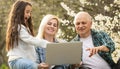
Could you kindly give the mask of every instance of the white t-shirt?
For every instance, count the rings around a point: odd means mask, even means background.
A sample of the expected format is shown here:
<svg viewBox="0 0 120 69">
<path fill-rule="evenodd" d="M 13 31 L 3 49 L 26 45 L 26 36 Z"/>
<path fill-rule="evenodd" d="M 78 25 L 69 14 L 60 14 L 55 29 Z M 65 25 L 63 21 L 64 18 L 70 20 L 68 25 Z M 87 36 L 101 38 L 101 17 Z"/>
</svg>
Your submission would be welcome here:
<svg viewBox="0 0 120 69">
<path fill-rule="evenodd" d="M 100 56 L 99 55 L 98 53 L 90 57 L 89 58 L 90 52 L 85 49 L 94 47 L 91 35 L 86 38 L 80 38 L 80 41 L 83 42 L 83 51 L 82 58 L 83 66 L 85 67 L 89 67 L 93 69 L 111 69 L 107 62 Z"/>
</svg>

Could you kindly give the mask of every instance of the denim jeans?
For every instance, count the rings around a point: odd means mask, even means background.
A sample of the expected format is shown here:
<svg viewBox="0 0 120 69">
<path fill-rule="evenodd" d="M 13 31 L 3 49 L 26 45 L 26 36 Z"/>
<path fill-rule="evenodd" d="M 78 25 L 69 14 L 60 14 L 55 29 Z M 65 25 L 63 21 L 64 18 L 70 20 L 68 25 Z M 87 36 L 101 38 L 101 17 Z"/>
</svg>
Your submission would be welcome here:
<svg viewBox="0 0 120 69">
<path fill-rule="evenodd" d="M 92 68 L 86 67 L 81 67 L 78 69 L 90 69 Z"/>
<path fill-rule="evenodd" d="M 56 66 L 51 69 L 68 69 L 66 65 L 54 65 Z"/>
<path fill-rule="evenodd" d="M 28 59 L 22 58 L 18 58 L 20 59 L 16 59 L 12 61 L 8 62 L 8 63 L 10 67 L 10 69 L 38 69 L 38 64 Z"/>
</svg>

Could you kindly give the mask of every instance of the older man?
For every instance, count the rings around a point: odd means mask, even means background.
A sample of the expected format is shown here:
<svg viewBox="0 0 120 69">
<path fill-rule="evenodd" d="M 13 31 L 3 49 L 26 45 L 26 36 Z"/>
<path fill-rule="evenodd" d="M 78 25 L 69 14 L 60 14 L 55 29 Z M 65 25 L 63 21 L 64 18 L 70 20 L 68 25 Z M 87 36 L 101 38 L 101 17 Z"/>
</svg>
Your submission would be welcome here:
<svg viewBox="0 0 120 69">
<path fill-rule="evenodd" d="M 90 15 L 86 12 L 79 12 L 75 17 L 74 19 L 74 23 L 77 34 L 79 34 L 71 41 L 79 41 L 83 42 L 83 47 L 82 62 L 82 68 L 89 69 L 113 69 L 113 67 L 115 64 L 113 60 L 112 59 L 111 54 L 115 49 L 115 45 L 111 38 L 104 32 L 100 31 L 97 31 L 93 29 L 91 29 L 92 23 L 92 19 Z"/>
</svg>

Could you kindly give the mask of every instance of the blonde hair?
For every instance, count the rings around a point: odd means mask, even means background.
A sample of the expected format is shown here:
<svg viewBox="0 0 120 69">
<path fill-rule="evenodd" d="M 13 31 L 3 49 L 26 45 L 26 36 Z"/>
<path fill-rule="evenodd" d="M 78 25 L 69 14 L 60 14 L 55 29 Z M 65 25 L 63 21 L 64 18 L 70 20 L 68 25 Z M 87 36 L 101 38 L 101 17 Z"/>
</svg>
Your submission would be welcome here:
<svg viewBox="0 0 120 69">
<path fill-rule="evenodd" d="M 57 23 L 58 26 L 56 27 L 59 27 L 59 20 L 57 16 L 50 14 L 46 14 L 48 15 L 44 16 L 40 24 L 38 32 L 37 37 L 43 39 L 44 32 L 44 28 L 47 23 L 52 19 L 56 19 L 58 24 Z"/>
</svg>

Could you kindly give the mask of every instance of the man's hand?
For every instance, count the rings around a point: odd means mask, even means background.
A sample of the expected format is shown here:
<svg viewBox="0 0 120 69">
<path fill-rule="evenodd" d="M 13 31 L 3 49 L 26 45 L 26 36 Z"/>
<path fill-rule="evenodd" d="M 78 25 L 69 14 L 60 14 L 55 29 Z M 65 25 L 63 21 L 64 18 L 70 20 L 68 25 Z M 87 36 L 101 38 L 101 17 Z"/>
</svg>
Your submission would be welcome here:
<svg viewBox="0 0 120 69">
<path fill-rule="evenodd" d="M 88 48 L 85 50 L 90 51 L 90 53 L 89 57 L 90 57 L 95 54 L 99 52 L 99 51 L 103 51 L 108 52 L 110 50 L 105 46 L 97 46 L 99 47 Z"/>
<path fill-rule="evenodd" d="M 72 64 L 72 69 L 75 69 L 81 67 L 82 63 L 81 61 L 79 64 Z"/>
</svg>

